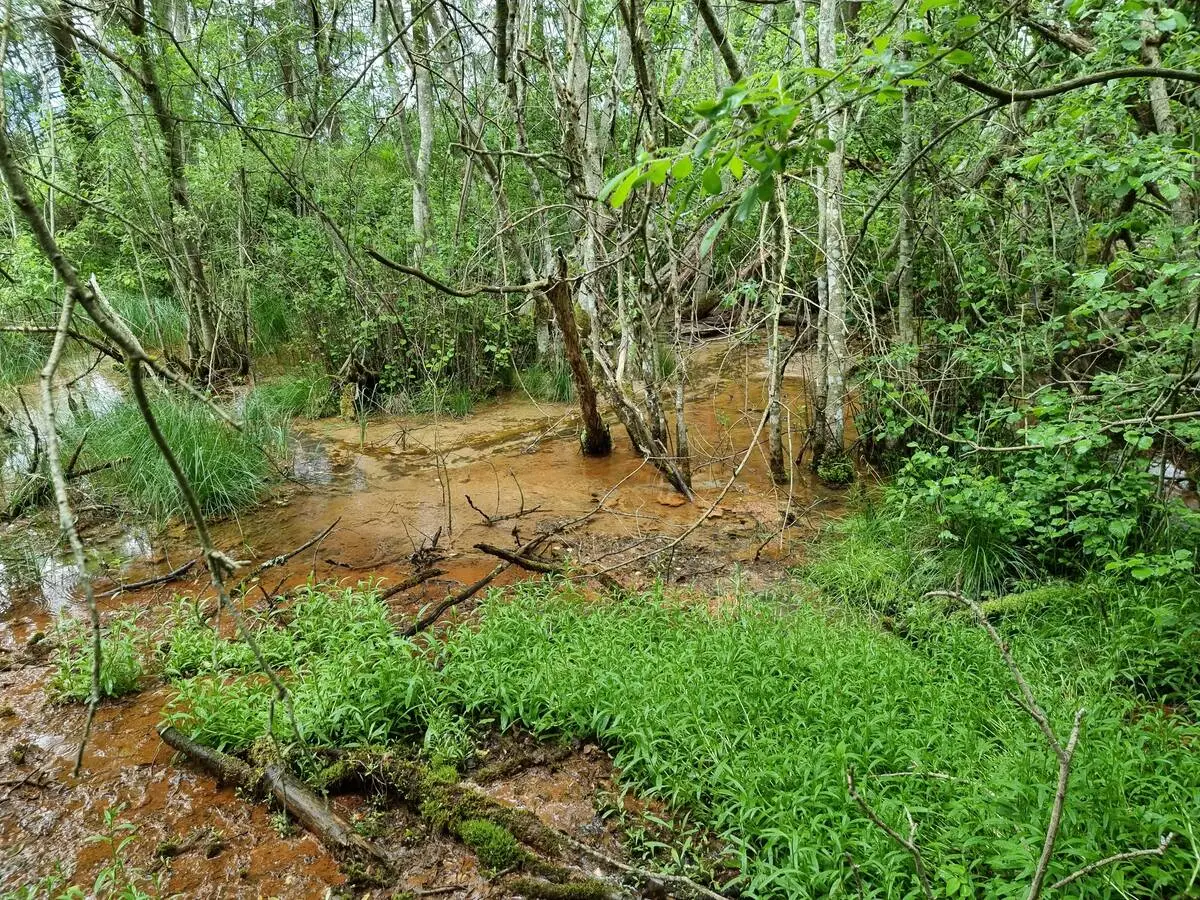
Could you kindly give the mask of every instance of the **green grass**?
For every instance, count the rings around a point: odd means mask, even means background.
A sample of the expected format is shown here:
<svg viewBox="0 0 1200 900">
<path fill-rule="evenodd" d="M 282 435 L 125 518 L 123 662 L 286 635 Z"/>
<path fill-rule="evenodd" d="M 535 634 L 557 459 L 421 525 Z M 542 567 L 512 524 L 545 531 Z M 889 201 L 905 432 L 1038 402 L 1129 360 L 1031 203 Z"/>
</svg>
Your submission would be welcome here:
<svg viewBox="0 0 1200 900">
<path fill-rule="evenodd" d="M 298 417 L 317 419 L 336 413 L 336 400 L 330 378 L 316 369 L 304 369 L 261 382 L 246 396 L 245 417 L 250 420 L 264 420 L 269 422 Z"/>
<path fill-rule="evenodd" d="M 175 351 L 183 347 L 187 339 L 187 317 L 182 305 L 170 296 L 148 297 L 139 291 L 116 290 L 110 292 L 110 299 L 117 313 L 145 346 Z"/>
<path fill-rule="evenodd" d="M 228 515 L 255 502 L 274 473 L 267 454 L 283 451 L 286 434 L 283 425 L 266 415 L 247 416 L 247 427 L 240 433 L 217 419 L 205 405 L 176 395 L 156 399 L 152 405 L 157 422 L 192 486 L 204 514 L 215 516 Z M 78 420 L 73 427 L 81 434 L 86 428 L 87 438 L 82 465 L 93 466 L 112 461 L 121 461 L 90 478 L 101 499 L 163 519 L 185 513 L 183 500 L 171 471 L 161 456 L 136 405 L 127 400 L 101 416 Z M 75 436 L 65 438 L 70 445 Z"/>
<path fill-rule="evenodd" d="M 1056 766 L 1032 720 L 1012 702 L 1013 682 L 987 638 L 974 623 L 926 603 L 924 631 L 918 643 L 880 631 L 868 613 L 798 603 L 789 596 L 740 599 L 717 614 L 672 602 L 656 592 L 605 602 L 581 596 L 567 586 L 534 581 L 490 595 L 475 626 L 460 626 L 425 651 L 397 635 L 387 609 L 371 591 L 309 586 L 289 607 L 253 620 L 269 662 L 289 680 L 303 740 L 325 746 L 361 746 L 401 741 L 457 763 L 470 741 L 466 723 L 597 741 L 612 753 L 622 783 L 724 839 L 740 869 L 744 896 L 755 897 L 918 896 L 911 860 L 863 816 L 846 794 L 846 770 L 855 768 L 863 792 L 886 819 L 903 829 L 910 810 L 939 896 L 1020 896 L 1040 852 Z M 1181 836 L 1163 859 L 1128 863 L 1085 880 L 1073 896 L 1111 896 L 1117 884 L 1131 896 L 1178 896 L 1185 892 L 1196 859 L 1191 845 L 1200 772 L 1194 709 L 1200 708 L 1200 589 L 1180 583 L 1172 588 L 1083 587 L 1073 604 L 1064 585 L 1003 603 L 1001 623 L 1033 689 L 1058 730 L 1064 734 L 1078 705 L 1088 708 L 1052 879 L 1112 852 L 1155 845 L 1166 830 Z M 218 636 L 181 604 L 163 667 L 181 686 L 171 717 L 200 741 L 228 750 L 245 751 L 270 728 L 285 743 L 292 734 L 246 648 Z M 1152 685 L 1172 685 L 1172 707 L 1147 698 Z M 886 583 L 885 567 L 863 577 L 861 584 Z M 1190 701 L 1193 719 L 1172 715 Z"/>
<path fill-rule="evenodd" d="M 548 366 L 544 365 L 535 366 L 520 372 L 517 381 L 517 387 L 527 393 L 532 399 L 548 402 L 571 403 L 575 398 L 574 384 L 569 368 L 565 362 L 558 362 Z"/>
<path fill-rule="evenodd" d="M 0 387 L 25 383 L 36 377 L 40 368 L 44 363 L 49 350 L 49 342 L 39 336 L 13 333 L 0 333 Z"/>
</svg>

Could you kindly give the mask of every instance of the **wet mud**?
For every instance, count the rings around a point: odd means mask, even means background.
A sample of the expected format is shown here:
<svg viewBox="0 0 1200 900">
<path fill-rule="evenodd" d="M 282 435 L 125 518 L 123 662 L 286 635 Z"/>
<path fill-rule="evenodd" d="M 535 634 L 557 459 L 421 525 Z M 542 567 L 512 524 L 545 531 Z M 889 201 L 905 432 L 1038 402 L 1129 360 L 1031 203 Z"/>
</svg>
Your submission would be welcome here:
<svg viewBox="0 0 1200 900">
<path fill-rule="evenodd" d="M 434 562 L 445 574 L 391 600 L 403 617 L 490 572 L 498 560 L 473 548 L 480 541 L 509 549 L 565 521 L 587 518 L 551 539 L 549 552 L 608 569 L 630 586 L 661 578 L 711 604 L 734 590 L 767 586 L 796 562 L 818 527 L 843 507 L 844 493 L 824 488 L 797 466 L 792 485 L 774 485 L 767 472 L 765 431 L 751 449 L 744 470 L 709 517 L 672 551 L 656 554 L 691 526 L 721 493 L 750 445 L 764 406 L 761 348 L 730 350 L 709 347 L 694 361 L 689 423 L 697 504 L 685 503 L 632 448 L 615 422 L 613 455 L 589 459 L 579 453 L 577 416 L 571 406 L 510 397 L 488 403 L 466 418 L 381 416 L 362 423 L 331 420 L 299 424 L 288 478 L 255 509 L 214 526 L 214 538 L 229 555 L 251 566 L 300 546 L 335 521 L 338 525 L 317 545 L 261 575 L 244 602 L 262 603 L 306 579 L 393 583 Z M 128 850 L 131 861 L 161 878 L 162 893 L 209 897 L 326 897 L 346 888 L 346 875 L 314 837 L 280 831 L 265 806 L 244 800 L 191 766 L 176 763 L 154 731 L 170 689 L 149 683 L 143 692 L 101 705 L 78 779 L 70 775 L 85 716 L 81 706 L 55 706 L 49 698 L 50 657 L 36 653 L 57 612 L 80 614 L 77 573 L 58 556 L 39 560 L 42 576 L 33 590 L 0 592 L 0 892 L 30 883 L 59 866 L 72 882 L 87 887 L 110 858 L 107 845 L 88 841 L 103 828 L 105 810 L 123 806 L 122 819 L 138 828 Z M 611 767 L 606 756 L 590 747 L 553 762 L 520 769 L 482 787 L 496 799 L 536 811 L 549 824 L 619 854 L 617 839 L 597 817 L 596 794 L 613 789 Z M 371 810 L 361 796 L 334 800 L 349 818 L 393 817 L 380 825 L 406 850 L 398 890 L 446 890 L 444 896 L 505 896 L 479 872 L 473 855 L 451 839 L 423 833 L 400 812 Z M 141 523 L 83 515 L 86 542 L 104 547 L 99 592 L 166 574 L 196 554 L 181 523 L 156 531 Z M 135 607 L 153 617 L 172 596 L 209 596 L 207 574 L 196 565 L 179 581 L 100 598 L 104 615 Z M 786 380 L 794 441 L 802 432 L 803 384 L 795 376 Z M 511 567 L 496 584 L 532 577 Z M 445 617 L 448 622 L 471 615 L 468 603 Z"/>
</svg>

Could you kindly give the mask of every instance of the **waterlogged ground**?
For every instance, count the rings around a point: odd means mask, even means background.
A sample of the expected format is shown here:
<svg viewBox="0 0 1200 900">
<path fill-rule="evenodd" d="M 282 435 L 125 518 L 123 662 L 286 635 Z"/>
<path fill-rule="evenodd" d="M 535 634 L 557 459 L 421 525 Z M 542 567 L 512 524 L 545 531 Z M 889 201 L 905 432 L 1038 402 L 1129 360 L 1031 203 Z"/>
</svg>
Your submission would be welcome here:
<svg viewBox="0 0 1200 900">
<path fill-rule="evenodd" d="M 761 349 L 731 351 L 717 345 L 701 352 L 689 408 L 697 504 L 686 503 L 631 451 L 622 431 L 614 427 L 614 454 L 598 461 L 580 456 L 573 407 L 512 397 L 485 405 L 466 418 L 376 417 L 365 425 L 333 419 L 299 426 L 291 477 L 258 507 L 214 527 L 218 545 L 249 565 L 293 550 L 336 521 L 327 538 L 286 564 L 266 571 L 246 602 L 261 602 L 306 579 L 395 582 L 433 562 L 446 574 L 392 600 L 402 617 L 491 571 L 497 560 L 473 548 L 481 541 L 509 549 L 557 523 L 594 514 L 551 541 L 554 553 L 608 568 L 629 585 L 660 578 L 714 602 L 738 585 L 751 588 L 771 583 L 796 557 L 822 520 L 839 512 L 843 496 L 804 480 L 782 488 L 772 485 L 765 466 L 765 434 L 714 514 L 672 552 L 652 555 L 693 524 L 725 485 L 749 444 L 761 417 Z M 78 779 L 69 774 L 85 717 L 80 707 L 52 705 L 48 697 L 52 655 L 39 648 L 56 612 L 80 613 L 77 572 L 56 556 L 37 558 L 38 589 L 0 589 L 0 891 L 13 889 L 58 869 L 85 886 L 109 860 L 107 844 L 88 841 L 102 829 L 105 810 L 123 806 L 122 819 L 138 827 L 129 849 L 130 860 L 161 879 L 163 891 L 206 897 L 320 897 L 340 889 L 345 877 L 319 843 L 306 833 L 280 832 L 264 805 L 248 802 L 188 765 L 176 764 L 153 730 L 170 690 L 148 682 L 146 691 L 101 707 Z M 520 769 L 486 787 L 497 799 L 534 810 L 553 826 L 616 851 L 612 828 L 597 817 L 596 798 L 614 789 L 607 757 L 590 747 Z M 182 525 L 155 531 L 143 523 L 81 509 L 87 540 L 105 546 L 100 591 L 173 571 L 195 552 Z M 447 890 L 443 896 L 496 896 L 471 854 L 449 839 L 419 833 L 418 822 L 389 821 L 389 834 L 411 835 L 400 889 Z M 105 614 L 136 607 L 152 622 L 173 596 L 207 597 L 206 576 L 196 567 L 181 581 L 100 599 Z M 351 795 L 334 802 L 350 818 L 377 814 Z M 801 413 L 801 382 L 788 379 L 793 416 Z M 523 514 L 489 525 L 468 499 L 489 517 Z M 496 583 L 529 576 L 510 569 Z M 471 615 L 469 604 L 447 619 Z M 179 850 L 165 859 L 154 851 Z"/>
</svg>

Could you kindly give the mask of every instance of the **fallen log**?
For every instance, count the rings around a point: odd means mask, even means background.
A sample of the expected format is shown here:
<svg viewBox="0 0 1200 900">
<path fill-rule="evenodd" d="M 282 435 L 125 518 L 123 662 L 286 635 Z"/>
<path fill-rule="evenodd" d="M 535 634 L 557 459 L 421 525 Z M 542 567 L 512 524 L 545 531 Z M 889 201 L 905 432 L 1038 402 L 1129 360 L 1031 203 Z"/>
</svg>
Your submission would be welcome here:
<svg viewBox="0 0 1200 900">
<path fill-rule="evenodd" d="M 197 743 L 172 726 L 163 726 L 157 731 L 164 742 L 224 782 L 235 784 L 247 790 L 272 796 L 288 813 L 329 847 L 348 854 L 361 856 L 390 868 L 390 859 L 384 851 L 354 832 L 350 824 L 334 812 L 301 781 L 276 762 L 259 771 L 235 757 Z"/>
</svg>

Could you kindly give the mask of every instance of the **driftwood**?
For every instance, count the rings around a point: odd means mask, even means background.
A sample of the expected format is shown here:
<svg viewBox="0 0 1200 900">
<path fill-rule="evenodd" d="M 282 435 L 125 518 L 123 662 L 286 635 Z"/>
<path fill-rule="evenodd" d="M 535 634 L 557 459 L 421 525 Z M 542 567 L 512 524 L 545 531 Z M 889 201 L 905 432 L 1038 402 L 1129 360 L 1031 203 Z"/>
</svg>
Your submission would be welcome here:
<svg viewBox="0 0 1200 900">
<path fill-rule="evenodd" d="M 445 574 L 444 570 L 436 568 L 429 568 L 418 572 L 406 579 L 384 590 L 380 595 L 380 600 L 386 600 L 397 594 L 414 587 L 428 580 Z"/>
<path fill-rule="evenodd" d="M 178 579 L 191 570 L 198 560 L 193 558 L 176 569 L 164 575 L 151 578 L 127 584 L 120 585 L 115 588 L 101 593 L 97 593 L 96 597 L 111 597 L 122 593 L 162 584 Z"/>
<path fill-rule="evenodd" d="M 497 557 L 511 564 L 530 571 L 546 574 L 563 575 L 567 573 L 565 567 L 552 561 L 530 557 L 519 551 L 510 551 L 484 543 L 476 543 L 475 548 L 483 552 Z M 591 574 L 585 570 L 581 574 L 587 577 L 593 577 L 606 587 L 613 589 L 620 589 L 621 585 L 615 578 L 603 571 L 597 571 Z"/>
<path fill-rule="evenodd" d="M 164 742 L 216 776 L 219 780 L 237 785 L 245 789 L 272 796 L 288 813 L 329 847 L 342 852 L 366 857 L 381 864 L 390 865 L 390 860 L 384 851 L 354 832 L 350 824 L 334 812 L 302 782 L 276 762 L 259 771 L 237 758 L 197 743 L 172 726 L 163 726 L 158 733 Z"/>
</svg>

